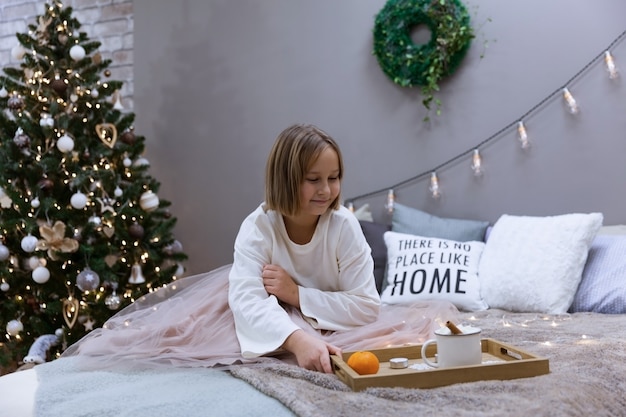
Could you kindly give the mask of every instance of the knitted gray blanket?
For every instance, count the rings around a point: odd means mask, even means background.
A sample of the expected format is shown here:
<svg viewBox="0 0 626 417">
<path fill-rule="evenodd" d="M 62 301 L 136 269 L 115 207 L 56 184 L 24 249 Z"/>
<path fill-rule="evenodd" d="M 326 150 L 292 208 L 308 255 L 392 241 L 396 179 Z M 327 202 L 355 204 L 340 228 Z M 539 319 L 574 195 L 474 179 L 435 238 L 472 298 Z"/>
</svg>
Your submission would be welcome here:
<svg viewBox="0 0 626 417">
<path fill-rule="evenodd" d="M 141 371 L 79 371 L 70 357 L 35 366 L 39 379 L 34 412 L 37 417 L 93 417 L 218 416 L 289 416 L 294 414 L 302 417 L 339 416 L 343 417 L 440 415 L 445 416 L 551 416 L 618 416 L 626 414 L 626 315 L 604 315 L 589 313 L 553 316 L 534 314 L 512 314 L 498 309 L 463 315 L 464 322 L 482 328 L 482 336 L 495 339 L 549 359 L 550 374 L 513 380 L 491 380 L 451 385 L 432 389 L 370 388 L 360 392 L 353 392 L 334 375 L 324 374 L 282 364 L 268 368 L 236 367 L 229 372 L 200 368 L 179 368 Z"/>
<path fill-rule="evenodd" d="M 603 315 L 591 313 L 579 313 L 568 315 L 515 314 L 499 310 L 491 310 L 465 315 L 464 320 L 483 329 L 483 336 L 502 341 L 536 355 L 549 358 L 550 374 L 530 378 L 473 382 L 430 389 L 370 388 L 360 392 L 353 392 L 333 375 L 327 375 L 288 366 L 279 366 L 269 369 L 240 368 L 232 371 L 233 375 L 246 381 L 262 392 L 279 400 L 299 416 L 307 417 L 328 416 L 358 417 L 371 416 L 412 416 L 425 415 L 460 416 L 613 416 L 626 415 L 626 315 Z"/>
</svg>

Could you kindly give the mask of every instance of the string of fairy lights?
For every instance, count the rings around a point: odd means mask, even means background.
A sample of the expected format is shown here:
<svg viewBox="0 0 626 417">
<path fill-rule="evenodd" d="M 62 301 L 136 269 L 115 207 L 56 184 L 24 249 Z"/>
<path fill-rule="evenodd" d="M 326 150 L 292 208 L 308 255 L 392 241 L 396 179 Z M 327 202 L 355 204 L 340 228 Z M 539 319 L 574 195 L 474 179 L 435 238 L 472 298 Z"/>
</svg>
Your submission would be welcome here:
<svg viewBox="0 0 626 417">
<path fill-rule="evenodd" d="M 471 169 L 474 176 L 481 176 L 483 172 L 483 165 L 480 149 L 487 145 L 506 137 L 508 132 L 516 131 L 519 146 L 525 150 L 530 149 L 530 140 L 526 128 L 525 121 L 545 104 L 556 96 L 561 95 L 569 113 L 577 115 L 580 110 L 577 101 L 569 89 L 570 85 L 590 69 L 593 64 L 603 61 L 610 79 L 615 79 L 619 77 L 619 72 L 611 51 L 626 35 L 626 29 L 616 37 L 599 53 L 564 83 L 521 115 L 488 137 L 468 149 L 437 165 L 395 184 L 346 199 L 346 206 L 354 211 L 354 202 L 370 197 L 386 193 L 387 197 L 385 208 L 389 213 L 393 212 L 395 200 L 395 190 L 409 185 L 429 177 L 429 191 L 432 198 L 438 199 L 442 193 L 439 181 L 438 172 L 464 158 L 469 156 L 471 160 Z"/>
</svg>

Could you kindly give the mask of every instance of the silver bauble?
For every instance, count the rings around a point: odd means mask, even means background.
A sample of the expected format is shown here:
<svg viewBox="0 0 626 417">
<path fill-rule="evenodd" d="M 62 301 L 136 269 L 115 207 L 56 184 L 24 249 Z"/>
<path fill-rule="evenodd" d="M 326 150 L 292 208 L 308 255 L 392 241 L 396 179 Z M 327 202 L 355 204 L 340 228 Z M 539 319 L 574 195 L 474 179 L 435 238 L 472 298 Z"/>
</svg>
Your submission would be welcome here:
<svg viewBox="0 0 626 417">
<path fill-rule="evenodd" d="M 105 298 L 105 305 L 111 310 L 116 310 L 120 308 L 121 304 L 121 298 L 115 292 Z"/>
<path fill-rule="evenodd" d="M 76 280 L 76 286 L 82 291 L 92 291 L 99 287 L 100 280 L 99 275 L 91 269 L 87 268 L 78 274 Z"/>
</svg>

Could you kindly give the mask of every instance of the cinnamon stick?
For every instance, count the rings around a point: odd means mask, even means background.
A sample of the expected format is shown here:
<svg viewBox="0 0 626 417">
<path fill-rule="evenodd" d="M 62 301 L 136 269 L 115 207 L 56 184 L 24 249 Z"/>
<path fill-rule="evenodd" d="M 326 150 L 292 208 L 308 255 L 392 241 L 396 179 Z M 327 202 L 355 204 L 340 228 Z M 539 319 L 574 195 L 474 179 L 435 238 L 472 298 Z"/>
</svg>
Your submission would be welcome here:
<svg viewBox="0 0 626 417">
<path fill-rule="evenodd" d="M 448 321 L 447 320 L 446 325 L 450 330 L 452 334 L 462 334 L 462 332 L 455 324 L 450 321 Z"/>
</svg>

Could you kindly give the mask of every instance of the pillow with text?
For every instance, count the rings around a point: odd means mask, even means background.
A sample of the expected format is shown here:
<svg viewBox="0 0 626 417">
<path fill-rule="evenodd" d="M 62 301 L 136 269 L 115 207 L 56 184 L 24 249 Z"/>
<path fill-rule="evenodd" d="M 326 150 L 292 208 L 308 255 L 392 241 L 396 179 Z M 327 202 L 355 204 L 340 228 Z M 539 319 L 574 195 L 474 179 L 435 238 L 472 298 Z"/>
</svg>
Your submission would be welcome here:
<svg viewBox="0 0 626 417">
<path fill-rule="evenodd" d="M 452 240 L 426 237 L 389 231 L 384 234 L 385 243 L 387 247 L 387 284 L 381 296 L 382 303 L 393 304 L 408 304 L 419 301 L 433 300 L 448 301 L 456 306 L 459 310 L 468 311 L 486 310 L 488 306 L 482 298 L 478 276 L 478 264 L 485 245 L 483 242 L 475 241 L 460 242 Z"/>
</svg>

